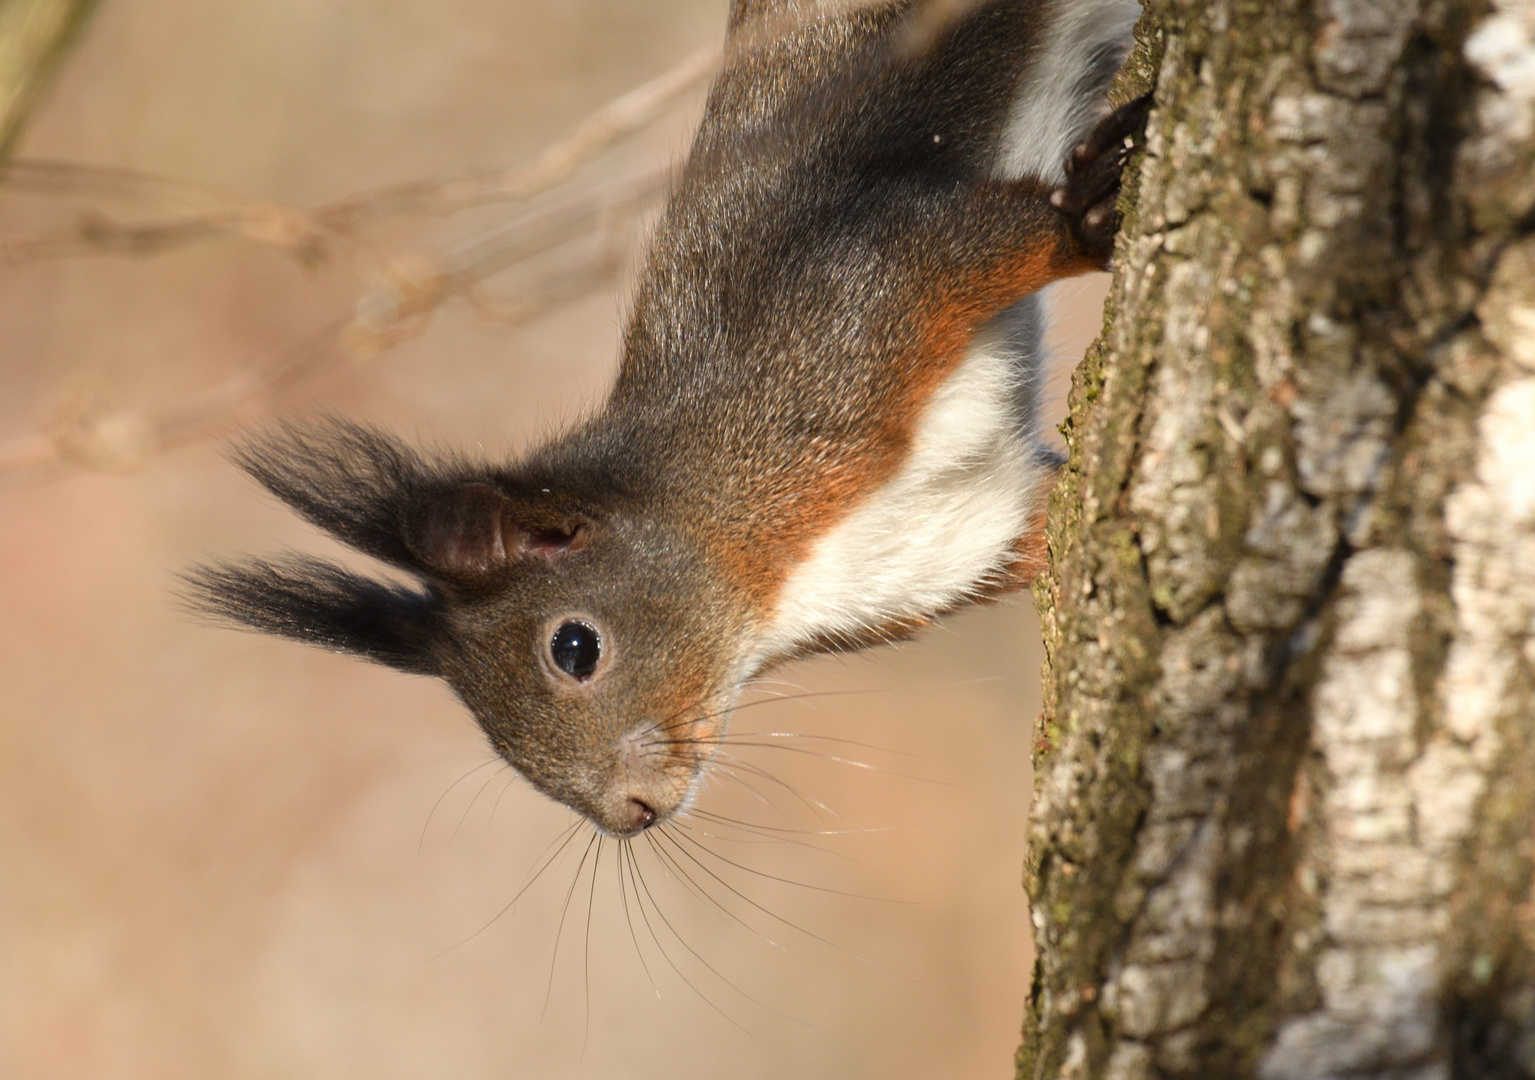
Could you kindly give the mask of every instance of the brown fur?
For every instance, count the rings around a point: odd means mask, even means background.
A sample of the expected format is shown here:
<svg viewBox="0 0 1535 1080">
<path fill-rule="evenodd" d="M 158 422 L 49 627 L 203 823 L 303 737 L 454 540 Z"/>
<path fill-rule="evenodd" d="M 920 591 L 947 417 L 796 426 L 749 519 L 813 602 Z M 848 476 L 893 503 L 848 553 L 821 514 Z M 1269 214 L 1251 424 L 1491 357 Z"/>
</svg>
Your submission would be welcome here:
<svg viewBox="0 0 1535 1080">
<path fill-rule="evenodd" d="M 730 58 L 712 93 L 689 160 L 658 227 L 633 305 L 617 381 L 605 408 L 585 423 L 511 464 L 426 459 L 380 433 L 344 424 L 282 432 L 242 450 L 241 464 L 277 495 L 344 542 L 412 574 L 418 589 L 383 584 L 317 561 L 296 558 L 203 570 L 192 578 L 201 605 L 243 624 L 446 679 L 466 702 L 499 752 L 536 786 L 615 833 L 629 835 L 681 807 L 752 666 L 754 636 L 769 618 L 784 582 L 818 538 L 900 471 L 927 403 L 964 360 L 978 327 L 1019 298 L 1054 280 L 1103 265 L 1111 245 L 1118 126 L 1099 133 L 1056 207 L 1044 182 L 993 178 L 1011 99 L 1059 0 L 987 0 L 923 29 L 924 50 L 910 49 L 917 4 L 904 0 L 835 12 L 782 0 L 737 0 Z M 601 634 L 602 663 L 578 679 L 551 660 L 551 634 L 573 619 Z M 910 634 L 939 612 L 909 615 L 851 637 L 804 642 L 801 652 L 846 648 Z M 1038 541 L 1019 537 L 1015 564 L 1001 580 L 975 582 L 977 598 L 1022 584 L 1041 564 Z"/>
</svg>

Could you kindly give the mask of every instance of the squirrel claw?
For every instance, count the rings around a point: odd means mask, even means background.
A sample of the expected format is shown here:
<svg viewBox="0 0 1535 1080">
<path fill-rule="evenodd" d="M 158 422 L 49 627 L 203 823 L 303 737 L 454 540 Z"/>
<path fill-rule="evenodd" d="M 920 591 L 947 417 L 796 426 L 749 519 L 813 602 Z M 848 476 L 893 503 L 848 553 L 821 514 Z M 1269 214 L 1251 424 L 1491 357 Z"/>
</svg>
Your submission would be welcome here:
<svg viewBox="0 0 1535 1080">
<path fill-rule="evenodd" d="M 1119 222 L 1114 208 L 1119 195 L 1122 171 L 1129 154 L 1128 139 L 1140 129 L 1152 103 L 1152 95 L 1147 93 L 1116 109 L 1097 123 L 1084 139 L 1071 150 L 1065 165 L 1066 182 L 1051 192 L 1049 202 L 1065 216 L 1084 252 L 1107 268 Z"/>
</svg>

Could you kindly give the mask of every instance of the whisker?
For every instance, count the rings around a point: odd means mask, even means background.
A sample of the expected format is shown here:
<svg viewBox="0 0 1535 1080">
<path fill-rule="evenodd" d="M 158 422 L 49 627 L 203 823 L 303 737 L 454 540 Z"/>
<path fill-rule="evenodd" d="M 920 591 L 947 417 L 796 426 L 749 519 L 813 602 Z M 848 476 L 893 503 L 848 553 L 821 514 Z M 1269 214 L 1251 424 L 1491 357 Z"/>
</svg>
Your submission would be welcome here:
<svg viewBox="0 0 1535 1080">
<path fill-rule="evenodd" d="M 559 848 L 536 872 L 529 870 L 530 876 L 525 878 L 511 902 L 514 903 L 521 895 L 563 851 L 586 821 L 583 817 L 576 817 L 572 824 L 557 834 L 534 861 L 535 865 L 559 843 Z"/>
<path fill-rule="evenodd" d="M 871 687 L 824 691 L 805 691 L 801 693 L 766 697 L 758 700 L 737 703 L 727 708 L 694 717 L 687 717 L 684 710 L 637 731 L 636 736 L 644 736 L 659 731 L 669 731 L 688 724 L 705 722 L 748 709 L 778 702 L 791 701 L 803 702 L 821 698 L 831 698 L 877 694 L 911 693 L 920 690 L 942 689 L 1000 681 L 1004 676 L 994 675 L 922 685 L 917 687 Z"/>
<path fill-rule="evenodd" d="M 802 702 L 821 697 L 835 697 L 897 692 L 892 689 L 873 687 L 836 691 L 806 691 L 795 694 L 779 694 L 756 700 L 735 703 L 725 708 L 690 717 L 685 708 L 637 732 L 638 737 L 659 731 L 664 732 L 697 723 L 703 723 L 759 706 L 781 702 Z"/>
<path fill-rule="evenodd" d="M 679 844 L 676 837 L 669 834 L 664 834 L 678 851 L 733 894 L 774 920 L 806 936 L 874 967 L 880 966 L 830 940 L 784 918 L 752 900 L 731 885 Z M 683 836 L 696 846 L 700 846 L 697 841 Z"/>
<path fill-rule="evenodd" d="M 540 1018 L 541 1022 L 545 1018 L 552 995 L 552 986 L 555 973 L 558 952 L 564 924 L 570 903 L 589 855 L 601 834 L 594 829 L 593 836 L 583 854 L 563 903 L 551 960 L 550 974 L 546 991 L 546 996 Z"/>
<path fill-rule="evenodd" d="M 689 876 L 672 865 L 663 857 L 659 851 L 655 851 L 657 858 L 661 861 L 663 870 L 667 876 L 675 878 L 684 889 L 713 913 L 712 909 L 718 907 L 718 901 L 706 892 L 702 891 L 696 882 Z M 652 841 L 651 848 L 656 848 Z"/>
<path fill-rule="evenodd" d="M 900 757 L 922 757 L 921 753 L 899 750 L 885 746 L 845 738 L 813 733 L 778 731 L 757 732 L 751 731 L 731 732 L 727 737 L 732 738 L 802 739 L 820 742 L 836 743 Z"/>
<path fill-rule="evenodd" d="M 687 816 L 696 817 L 748 831 L 757 831 L 764 834 L 775 833 L 794 835 L 825 836 L 858 835 L 891 831 L 891 827 L 886 826 L 852 829 L 818 830 L 795 829 L 743 821 L 694 807 L 686 811 Z"/>
<path fill-rule="evenodd" d="M 494 779 L 499 775 L 499 770 L 487 778 L 480 789 L 476 792 L 450 837 L 449 842 L 450 847 L 460 831 L 478 800 Z"/>
<path fill-rule="evenodd" d="M 615 866 L 620 892 L 621 900 L 626 920 L 636 952 L 654 994 L 659 997 L 660 992 L 649 969 L 632 922 L 632 915 L 628 902 L 628 894 L 625 882 L 625 859 L 630 843 L 628 838 L 619 839 L 619 851 Z"/>
<path fill-rule="evenodd" d="M 692 830 L 679 814 L 673 821 L 680 827 L 694 831 L 699 835 L 717 839 L 727 842 L 761 844 L 788 844 L 805 848 L 826 855 L 849 861 L 855 861 L 848 855 L 828 849 L 807 841 L 788 836 L 776 836 L 733 823 L 733 827 L 745 832 L 754 833 L 754 837 L 738 837 L 712 833 L 701 829 Z"/>
<path fill-rule="evenodd" d="M 515 895 L 489 920 L 477 930 L 457 943 L 429 958 L 434 961 L 461 947 L 484 932 L 510 910 L 518 900 L 565 850 L 578 833 L 579 828 L 586 823 L 584 819 L 579 819 L 556 836 L 555 840 L 545 849 L 545 853 L 558 842 L 559 846 L 523 884 Z"/>
<path fill-rule="evenodd" d="M 706 899 L 708 903 L 726 917 L 774 948 L 789 956 L 787 948 L 779 942 L 762 934 L 759 930 L 744 921 L 715 897 L 710 894 L 695 882 L 695 887 Z M 669 866 L 678 877 L 693 880 L 690 874 L 664 849 L 654 845 L 656 856 Z"/>
<path fill-rule="evenodd" d="M 655 913 L 676 940 L 701 964 L 727 986 L 748 1001 L 770 1012 L 797 1023 L 805 1023 L 768 1005 L 747 993 L 729 979 L 724 976 L 680 936 L 656 901 L 643 875 L 633 851 L 631 851 L 631 866 L 645 895 L 650 901 Z M 668 956 L 668 960 L 687 985 L 713 1008 L 742 1031 L 749 1033 L 746 1028 L 730 1017 L 717 1005 L 699 991 Z M 655 844 L 650 831 L 640 835 L 646 836 L 654 854 Z M 643 916 L 646 911 L 642 902 L 640 905 Z M 663 956 L 667 955 L 663 949 Z"/>
<path fill-rule="evenodd" d="M 788 842 L 787 840 L 777 837 L 742 837 L 711 833 L 704 830 L 696 830 L 698 835 L 727 842 L 746 844 L 763 845 Z"/>
<path fill-rule="evenodd" d="M 516 783 L 518 776 L 515 770 L 510 770 L 511 774 L 495 801 L 489 821 L 492 826 L 500 803 L 507 792 Z"/>
<path fill-rule="evenodd" d="M 722 1015 L 725 1015 L 718 1005 L 701 993 L 674 961 L 661 943 L 647 912 L 640 891 L 641 887 L 644 883 L 643 875 L 638 866 L 637 857 L 631 845 L 626 840 L 626 845 L 630 883 L 644 922 L 651 937 L 662 956 L 688 987 L 703 1000 Z M 648 896 L 648 885 L 646 891 Z"/>
<path fill-rule="evenodd" d="M 424 824 L 418 844 L 418 858 L 420 857 L 424 848 L 424 841 L 431 821 L 436 811 L 449 793 L 470 776 L 484 768 L 496 763 L 500 758 L 491 757 L 480 764 L 472 768 L 457 779 L 440 795 L 433 805 Z"/>
<path fill-rule="evenodd" d="M 717 755 L 728 759 L 733 764 L 725 767 L 731 769 L 740 768 L 779 786 L 813 810 L 830 817 L 836 818 L 841 817 L 824 803 L 806 795 L 791 785 L 753 763 L 747 762 L 725 750 L 718 750 Z"/>
<path fill-rule="evenodd" d="M 597 835 L 597 846 L 591 879 L 583 949 L 583 962 L 584 1018 L 582 1052 L 578 1060 L 583 1062 L 589 1039 L 590 1023 L 590 938 L 596 886 L 604 839 L 600 831 Z"/>
<path fill-rule="evenodd" d="M 775 686 L 786 687 L 795 692 L 810 692 L 810 688 L 802 684 L 780 679 L 758 677 L 744 681 L 741 685 L 741 692 L 755 691 L 768 692 L 763 688 Z M 772 691 L 775 695 L 780 692 Z"/>
<path fill-rule="evenodd" d="M 881 773 L 885 775 L 948 787 L 956 786 L 951 782 L 930 777 L 888 769 L 878 765 L 804 747 L 788 746 L 778 743 L 753 742 L 734 736 L 724 736 L 711 739 L 705 738 L 674 740 L 674 744 L 693 744 L 721 746 L 728 742 L 734 746 L 782 750 L 801 754 L 863 770 Z"/>
<path fill-rule="evenodd" d="M 742 864 L 717 853 L 693 837 L 677 831 L 673 837 L 685 840 L 713 858 L 752 875 L 819 892 L 874 902 L 892 904 L 914 905 L 917 901 L 892 899 L 831 888 L 771 874 Z"/>
<path fill-rule="evenodd" d="M 785 813 L 777 803 L 749 781 L 739 776 L 731 766 L 718 760 L 710 760 L 704 764 L 704 776 L 712 776 L 717 771 L 729 775 L 733 781 L 743 787 L 761 802 L 780 814 Z"/>
<path fill-rule="evenodd" d="M 685 709 L 658 721 L 650 727 L 641 731 L 641 735 L 658 731 L 667 732 L 698 723 L 705 723 L 724 716 L 729 716 L 751 708 L 774 703 L 804 701 L 817 697 L 875 693 L 880 692 L 879 687 L 845 691 L 808 691 L 796 694 L 781 694 L 750 701 L 733 703 L 725 708 L 690 717 Z"/>
</svg>

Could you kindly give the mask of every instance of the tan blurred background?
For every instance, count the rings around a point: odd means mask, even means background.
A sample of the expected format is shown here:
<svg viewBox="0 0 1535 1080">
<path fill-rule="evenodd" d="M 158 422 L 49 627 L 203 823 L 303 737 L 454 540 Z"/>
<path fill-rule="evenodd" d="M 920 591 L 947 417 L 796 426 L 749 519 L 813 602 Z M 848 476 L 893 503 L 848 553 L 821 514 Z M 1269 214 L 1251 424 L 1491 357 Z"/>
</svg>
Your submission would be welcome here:
<svg viewBox="0 0 1535 1080">
<path fill-rule="evenodd" d="M 694 874 L 725 910 L 709 908 L 640 847 L 660 952 L 629 892 L 627 918 L 610 844 L 593 884 L 584 833 L 512 909 L 496 917 L 571 818 L 492 763 L 477 729 L 442 687 L 338 657 L 197 624 L 176 606 L 174 572 L 210 554 L 331 548 L 247 483 L 201 435 L 165 452 L 125 453 L 102 468 L 0 476 L 0 1078 L 1001 1077 L 1009 1074 L 1029 965 L 1026 899 L 1019 885 L 1040 655 L 1028 599 L 963 615 L 906 647 L 794 665 L 774 691 L 829 695 L 747 708 L 736 730 L 828 736 L 737 749 L 762 797 L 722 775 L 703 808 L 791 832 L 705 840 L 730 861 Z M 722 35 L 724 0 L 564 0 L 106 0 L 16 155 L 136 169 L 299 207 L 394 183 L 526 162 L 592 110 Z M 145 258 L 103 254 L 0 260 L 0 445 L 25 446 L 72 416 L 148 414 L 283 357 L 354 308 L 368 287 L 334 264 L 306 268 L 279 250 L 227 238 Z M 331 357 L 303 378 L 241 401 L 213 426 L 226 435 L 273 416 L 332 411 L 453 445 L 509 454 L 600 400 L 613 363 L 628 281 L 623 272 L 577 299 L 509 328 L 453 300 L 415 337 L 370 359 Z M 85 192 L 0 190 L 0 241 L 57 234 L 100 212 L 145 221 L 176 207 L 120 178 Z M 677 161 L 699 100 L 696 93 L 568 185 L 578 191 Z M 425 263 L 524 211 L 497 205 L 451 219 L 409 217 L 376 230 L 377 244 Z M 1077 354 L 1093 329 L 1100 282 L 1062 286 L 1057 349 Z M 878 898 L 867 900 L 785 883 L 779 877 Z"/>
</svg>

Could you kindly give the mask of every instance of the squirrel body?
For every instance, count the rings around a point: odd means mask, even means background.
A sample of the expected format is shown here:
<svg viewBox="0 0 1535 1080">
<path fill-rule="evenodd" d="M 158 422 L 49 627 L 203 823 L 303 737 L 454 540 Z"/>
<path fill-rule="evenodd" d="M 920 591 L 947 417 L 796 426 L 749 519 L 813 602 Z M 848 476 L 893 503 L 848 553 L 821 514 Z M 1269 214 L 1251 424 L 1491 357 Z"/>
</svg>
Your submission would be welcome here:
<svg viewBox="0 0 1535 1080">
<path fill-rule="evenodd" d="M 294 509 L 354 548 L 409 572 L 421 588 L 390 585 L 302 556 L 205 568 L 190 577 L 199 604 L 229 620 L 449 681 L 501 754 L 530 781 L 614 835 L 631 835 L 685 808 L 744 684 L 777 661 L 902 637 L 951 608 L 1027 584 L 1042 563 L 1042 504 L 1057 463 L 1036 423 L 1044 284 L 1107 264 L 1124 142 L 1144 114 L 1144 100 L 1109 113 L 1105 89 L 1129 49 L 1136 0 L 987 0 L 929 26 L 933 5 L 902 1 L 831 10 L 790 0 L 735 0 L 729 58 L 711 92 L 699 133 L 652 241 L 627 325 L 617 381 L 603 410 L 514 463 L 425 458 L 382 433 L 349 424 L 283 429 L 236 450 L 237 462 Z"/>
</svg>

